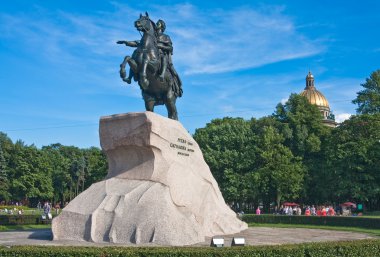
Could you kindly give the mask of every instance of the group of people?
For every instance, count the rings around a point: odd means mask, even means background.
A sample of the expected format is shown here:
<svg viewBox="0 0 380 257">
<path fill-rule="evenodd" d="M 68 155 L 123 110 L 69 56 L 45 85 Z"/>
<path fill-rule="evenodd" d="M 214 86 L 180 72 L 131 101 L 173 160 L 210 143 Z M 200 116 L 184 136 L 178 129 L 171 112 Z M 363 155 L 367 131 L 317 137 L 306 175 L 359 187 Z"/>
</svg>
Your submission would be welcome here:
<svg viewBox="0 0 380 257">
<path fill-rule="evenodd" d="M 11 201 L 7 202 L 3 200 L 3 201 L 0 202 L 0 206 L 4 206 L 4 208 L 2 209 L 0 209 L 0 212 L 2 212 L 6 214 L 11 214 L 9 215 L 17 214 L 21 215 L 25 213 L 24 212 L 23 208 L 20 208 L 24 205 L 23 204 L 22 202 L 15 201 Z"/>
<path fill-rule="evenodd" d="M 279 211 L 274 210 L 276 214 L 285 215 L 295 215 L 316 216 L 336 216 L 336 212 L 332 205 L 326 206 L 316 206 L 312 205 L 310 206 L 306 206 L 303 211 L 302 211 L 301 207 L 297 205 L 298 206 L 282 206 L 277 210 Z"/>
<path fill-rule="evenodd" d="M 60 204 L 58 203 L 54 205 L 54 208 L 52 205 L 49 201 L 45 201 L 42 204 L 40 200 L 37 205 L 38 213 L 42 213 L 42 219 L 52 219 L 52 209 L 58 216 L 60 209 Z M 4 208 L 0 208 L 0 212 L 3 213 L 11 215 L 17 214 L 22 216 L 25 212 L 24 208 L 21 208 L 22 204 L 18 202 L 12 202 L 12 204 L 10 205 L 4 205 Z M 34 214 L 35 210 L 31 209 L 33 210 L 27 210 L 28 213 Z"/>
<path fill-rule="evenodd" d="M 17 201 L 9 201 L 7 202 L 3 200 L 3 201 L 0 202 L 0 206 L 14 206 L 19 207 L 17 206 L 22 206 L 24 205 L 23 202 L 19 201 L 21 202 Z"/>
<path fill-rule="evenodd" d="M 7 208 L 1 209 L 0 212 L 4 212 L 5 214 L 14 215 L 12 214 L 17 214 L 21 215 L 24 214 L 24 210 L 23 209 L 19 209 L 15 207 L 13 208 L 9 208 L 9 209 Z"/>
<path fill-rule="evenodd" d="M 43 212 L 43 216 L 48 217 L 46 218 L 51 218 L 51 210 L 55 210 L 55 214 L 58 215 L 61 208 L 61 207 L 60 203 L 56 203 L 53 208 L 52 204 L 48 201 L 47 201 L 43 203 L 43 206 L 41 202 L 38 202 L 37 207 L 38 210 L 42 210 Z"/>
</svg>

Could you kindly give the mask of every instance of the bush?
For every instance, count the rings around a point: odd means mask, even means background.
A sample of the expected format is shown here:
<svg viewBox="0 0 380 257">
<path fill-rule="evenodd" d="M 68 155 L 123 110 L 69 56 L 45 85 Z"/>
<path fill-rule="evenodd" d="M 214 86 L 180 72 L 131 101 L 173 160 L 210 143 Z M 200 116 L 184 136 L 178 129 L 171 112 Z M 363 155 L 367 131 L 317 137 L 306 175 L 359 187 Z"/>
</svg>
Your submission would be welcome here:
<svg viewBox="0 0 380 257">
<path fill-rule="evenodd" d="M 31 210 L 35 208 L 29 208 L 28 206 L 24 206 L 8 205 L 0 205 L 0 210 L 8 209 L 9 210 L 16 208 L 18 210 Z"/>
<path fill-rule="evenodd" d="M 41 216 L 42 215 L 0 215 L 0 225 L 26 225 L 45 224 L 50 224 L 51 222 L 52 221 L 47 219 L 43 220 Z"/>
<path fill-rule="evenodd" d="M 363 228 L 376 229 L 380 229 L 380 218 L 351 217 L 335 216 L 306 216 L 288 215 L 258 215 L 248 214 L 243 216 L 243 220 L 248 223 L 260 223 L 283 224 L 294 224 L 315 225 L 338 226 L 356 227 Z"/>
<path fill-rule="evenodd" d="M 121 247 L 65 247 L 43 246 L 17 246 L 8 248 L 4 247 L 0 247 L 0 256 L 8 257 L 12 256 L 25 257 L 39 257 L 56 256 L 65 257 L 74 256 L 78 257 L 97 256 L 105 257 L 128 256 L 168 256 L 172 257 L 177 256 L 193 256 L 197 257 L 206 256 L 248 256 L 253 257 L 290 256 L 299 257 L 303 256 L 314 257 L 320 256 L 327 257 L 352 256 L 353 257 L 373 257 L 380 256 L 380 240 L 357 240 L 359 241 L 314 243 L 274 246 L 260 246 L 230 247 L 223 248 L 201 247 Z"/>
</svg>

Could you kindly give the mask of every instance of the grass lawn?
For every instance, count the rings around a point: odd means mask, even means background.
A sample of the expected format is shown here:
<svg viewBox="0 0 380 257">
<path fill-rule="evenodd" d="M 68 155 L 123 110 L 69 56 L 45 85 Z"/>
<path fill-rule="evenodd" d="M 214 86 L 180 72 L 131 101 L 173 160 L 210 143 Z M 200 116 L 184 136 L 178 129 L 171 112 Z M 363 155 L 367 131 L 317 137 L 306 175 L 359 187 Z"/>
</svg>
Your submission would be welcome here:
<svg viewBox="0 0 380 257">
<path fill-rule="evenodd" d="M 308 225 L 298 224 L 279 224 L 259 223 L 249 223 L 249 227 L 264 227 L 285 228 L 301 228 L 314 229 L 318 229 L 335 230 L 340 231 L 355 232 L 369 234 L 371 235 L 380 237 L 380 229 L 370 229 L 353 227 L 349 227 L 331 226 Z"/>
<path fill-rule="evenodd" d="M 27 230 L 42 229 L 51 228 L 51 224 L 40 224 L 38 225 L 0 225 L 0 232 L 12 231 L 17 230 Z"/>
<path fill-rule="evenodd" d="M 364 212 L 365 215 L 378 216 L 380 216 L 380 211 L 374 211 L 370 212 Z"/>
</svg>

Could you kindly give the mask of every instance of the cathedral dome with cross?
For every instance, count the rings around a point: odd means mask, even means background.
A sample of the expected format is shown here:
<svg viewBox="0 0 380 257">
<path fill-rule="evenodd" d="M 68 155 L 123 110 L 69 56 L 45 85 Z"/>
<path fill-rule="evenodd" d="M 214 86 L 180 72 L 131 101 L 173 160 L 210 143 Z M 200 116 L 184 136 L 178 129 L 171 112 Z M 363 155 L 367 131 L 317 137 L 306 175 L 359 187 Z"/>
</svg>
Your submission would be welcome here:
<svg viewBox="0 0 380 257">
<path fill-rule="evenodd" d="M 314 84 L 314 77 L 310 71 L 309 71 L 306 77 L 306 86 L 304 90 L 299 94 L 307 98 L 310 103 L 317 106 L 321 113 L 323 117 L 323 121 L 322 121 L 326 126 L 335 127 L 336 127 L 337 123 L 335 122 L 335 118 L 332 112 L 331 112 L 329 104 L 326 98 L 321 92 L 317 90 Z"/>
</svg>

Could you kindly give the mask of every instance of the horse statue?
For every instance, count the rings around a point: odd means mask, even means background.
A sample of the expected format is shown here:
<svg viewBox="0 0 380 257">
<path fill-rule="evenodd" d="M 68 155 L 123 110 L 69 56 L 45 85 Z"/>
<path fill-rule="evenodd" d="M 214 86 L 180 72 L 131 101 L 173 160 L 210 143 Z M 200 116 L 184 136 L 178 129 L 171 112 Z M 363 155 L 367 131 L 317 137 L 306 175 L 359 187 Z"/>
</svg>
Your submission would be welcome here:
<svg viewBox="0 0 380 257">
<path fill-rule="evenodd" d="M 142 95 L 145 102 L 145 107 L 147 111 L 153 112 L 156 105 L 165 105 L 170 119 L 178 120 L 178 115 L 176 107 L 176 98 L 182 96 L 182 83 L 171 62 L 171 51 L 168 58 L 162 58 L 163 54 L 167 53 L 168 46 L 163 46 L 160 42 L 160 35 L 164 35 L 168 38 L 156 25 L 149 17 L 147 12 L 144 17 L 141 13 L 139 18 L 133 23 L 138 31 L 143 33 L 141 40 L 133 41 L 118 41 L 117 44 L 124 44 L 131 47 L 137 47 L 131 56 L 126 56 L 120 66 L 120 76 L 126 83 L 130 84 L 132 78 L 137 81 L 142 91 Z M 129 77 L 127 78 L 125 69 L 127 62 L 130 67 Z M 165 61 L 169 63 L 162 63 Z"/>
</svg>

